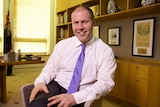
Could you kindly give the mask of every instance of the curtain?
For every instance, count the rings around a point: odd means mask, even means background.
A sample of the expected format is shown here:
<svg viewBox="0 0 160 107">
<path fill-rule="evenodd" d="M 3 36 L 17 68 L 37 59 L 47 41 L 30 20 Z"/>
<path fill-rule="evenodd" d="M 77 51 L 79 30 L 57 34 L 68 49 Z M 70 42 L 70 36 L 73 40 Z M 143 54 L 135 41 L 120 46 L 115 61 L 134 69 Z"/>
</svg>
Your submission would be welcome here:
<svg viewBox="0 0 160 107">
<path fill-rule="evenodd" d="M 14 8 L 13 27 L 13 47 L 15 52 L 17 52 L 19 48 L 20 49 L 21 49 L 22 54 L 37 54 L 44 55 L 48 54 L 49 45 L 48 41 L 49 35 L 49 0 L 14 0 Z"/>
<path fill-rule="evenodd" d="M 0 0 L 0 55 L 4 54 L 2 52 L 3 47 L 2 42 L 2 38 L 4 33 L 2 32 L 4 32 L 3 29 L 4 31 L 3 26 L 4 26 L 3 23 L 3 0 Z"/>
</svg>

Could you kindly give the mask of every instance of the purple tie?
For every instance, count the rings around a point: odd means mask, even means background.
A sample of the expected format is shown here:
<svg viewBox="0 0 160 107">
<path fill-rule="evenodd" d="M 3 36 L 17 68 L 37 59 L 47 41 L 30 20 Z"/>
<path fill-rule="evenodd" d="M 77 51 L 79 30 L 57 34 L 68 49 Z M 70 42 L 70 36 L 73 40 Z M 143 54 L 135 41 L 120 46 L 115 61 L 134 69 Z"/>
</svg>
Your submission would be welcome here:
<svg viewBox="0 0 160 107">
<path fill-rule="evenodd" d="M 70 94 L 75 92 L 78 91 L 79 85 L 81 78 L 81 76 L 83 65 L 85 53 L 85 44 L 81 44 L 82 50 L 77 61 L 76 66 L 74 70 L 74 73 L 71 81 L 67 92 L 68 93 Z"/>
</svg>

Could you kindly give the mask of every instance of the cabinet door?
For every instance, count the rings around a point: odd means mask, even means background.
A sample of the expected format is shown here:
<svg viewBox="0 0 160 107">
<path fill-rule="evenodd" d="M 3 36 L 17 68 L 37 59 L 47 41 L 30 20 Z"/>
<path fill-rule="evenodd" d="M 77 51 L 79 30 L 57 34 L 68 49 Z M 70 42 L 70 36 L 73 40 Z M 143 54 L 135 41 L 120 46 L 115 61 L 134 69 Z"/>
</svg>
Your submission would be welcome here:
<svg viewBox="0 0 160 107">
<path fill-rule="evenodd" d="M 136 99 L 135 98 L 136 105 L 140 106 L 141 107 L 146 107 L 147 105 L 147 99 L 148 85 L 148 80 L 142 79 L 137 78 L 136 80 L 136 84 L 135 87 L 136 85 L 135 90 L 136 92 L 135 97 Z"/>
<path fill-rule="evenodd" d="M 156 66 L 151 66 L 149 69 L 149 82 L 148 97 L 148 107 L 160 107 L 160 67 Z"/>
<path fill-rule="evenodd" d="M 128 87 L 127 98 L 130 104 L 131 103 L 137 105 L 141 107 L 146 107 L 147 103 L 147 99 L 148 85 L 148 73 L 149 69 L 148 66 L 135 64 L 129 64 L 128 81 Z"/>
<path fill-rule="evenodd" d="M 57 2 L 56 7 L 57 5 L 57 12 L 63 11 L 67 9 L 67 0 L 59 0 L 55 1 Z"/>
<path fill-rule="evenodd" d="M 133 65 L 136 70 L 136 86 L 135 84 L 136 88 L 136 92 L 135 96 L 137 105 L 141 107 L 146 107 L 147 105 L 148 90 L 148 81 L 149 67 L 148 65 L 140 65 L 136 64 L 134 65 Z"/>
<path fill-rule="evenodd" d="M 128 77 L 128 63 L 126 62 L 120 62 L 119 65 L 119 75 L 118 90 L 118 96 L 117 97 L 122 100 L 126 101 L 127 99 L 127 91 Z"/>
<path fill-rule="evenodd" d="M 136 101 L 136 91 L 137 93 L 136 86 L 136 68 L 134 64 L 129 64 L 129 70 L 128 77 L 129 75 L 128 82 L 127 96 L 128 101 L 133 104 L 135 103 L 137 106 Z"/>
</svg>

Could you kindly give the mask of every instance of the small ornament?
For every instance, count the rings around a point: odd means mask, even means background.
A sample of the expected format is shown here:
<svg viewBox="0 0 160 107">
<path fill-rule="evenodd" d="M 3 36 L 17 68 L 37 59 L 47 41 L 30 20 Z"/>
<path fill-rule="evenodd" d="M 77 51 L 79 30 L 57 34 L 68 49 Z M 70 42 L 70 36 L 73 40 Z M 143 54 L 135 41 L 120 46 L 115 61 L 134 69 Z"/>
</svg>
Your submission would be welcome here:
<svg viewBox="0 0 160 107">
<path fill-rule="evenodd" d="M 153 4 L 155 4 L 155 0 L 142 0 L 141 3 L 142 6 L 147 6 Z"/>
<path fill-rule="evenodd" d="M 114 0 L 109 0 L 108 3 L 108 8 L 107 6 L 108 12 L 107 10 L 108 15 L 110 13 L 114 13 L 116 9 L 116 5 Z"/>
</svg>

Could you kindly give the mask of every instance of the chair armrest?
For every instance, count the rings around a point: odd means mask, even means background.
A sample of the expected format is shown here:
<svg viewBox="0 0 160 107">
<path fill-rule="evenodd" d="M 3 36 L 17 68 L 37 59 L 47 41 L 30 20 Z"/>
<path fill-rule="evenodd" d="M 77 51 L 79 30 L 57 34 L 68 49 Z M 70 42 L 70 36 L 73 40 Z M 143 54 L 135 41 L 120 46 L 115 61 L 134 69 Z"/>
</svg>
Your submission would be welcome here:
<svg viewBox="0 0 160 107">
<path fill-rule="evenodd" d="M 29 102 L 29 98 L 32 88 L 33 90 L 34 84 L 32 83 L 30 84 L 28 84 L 21 86 L 21 90 L 22 100 L 22 106 L 24 107 L 28 107 Z"/>
<path fill-rule="evenodd" d="M 87 101 L 84 106 L 85 107 L 102 107 L 103 97 L 101 97 L 101 98 L 94 101 Z"/>
</svg>

